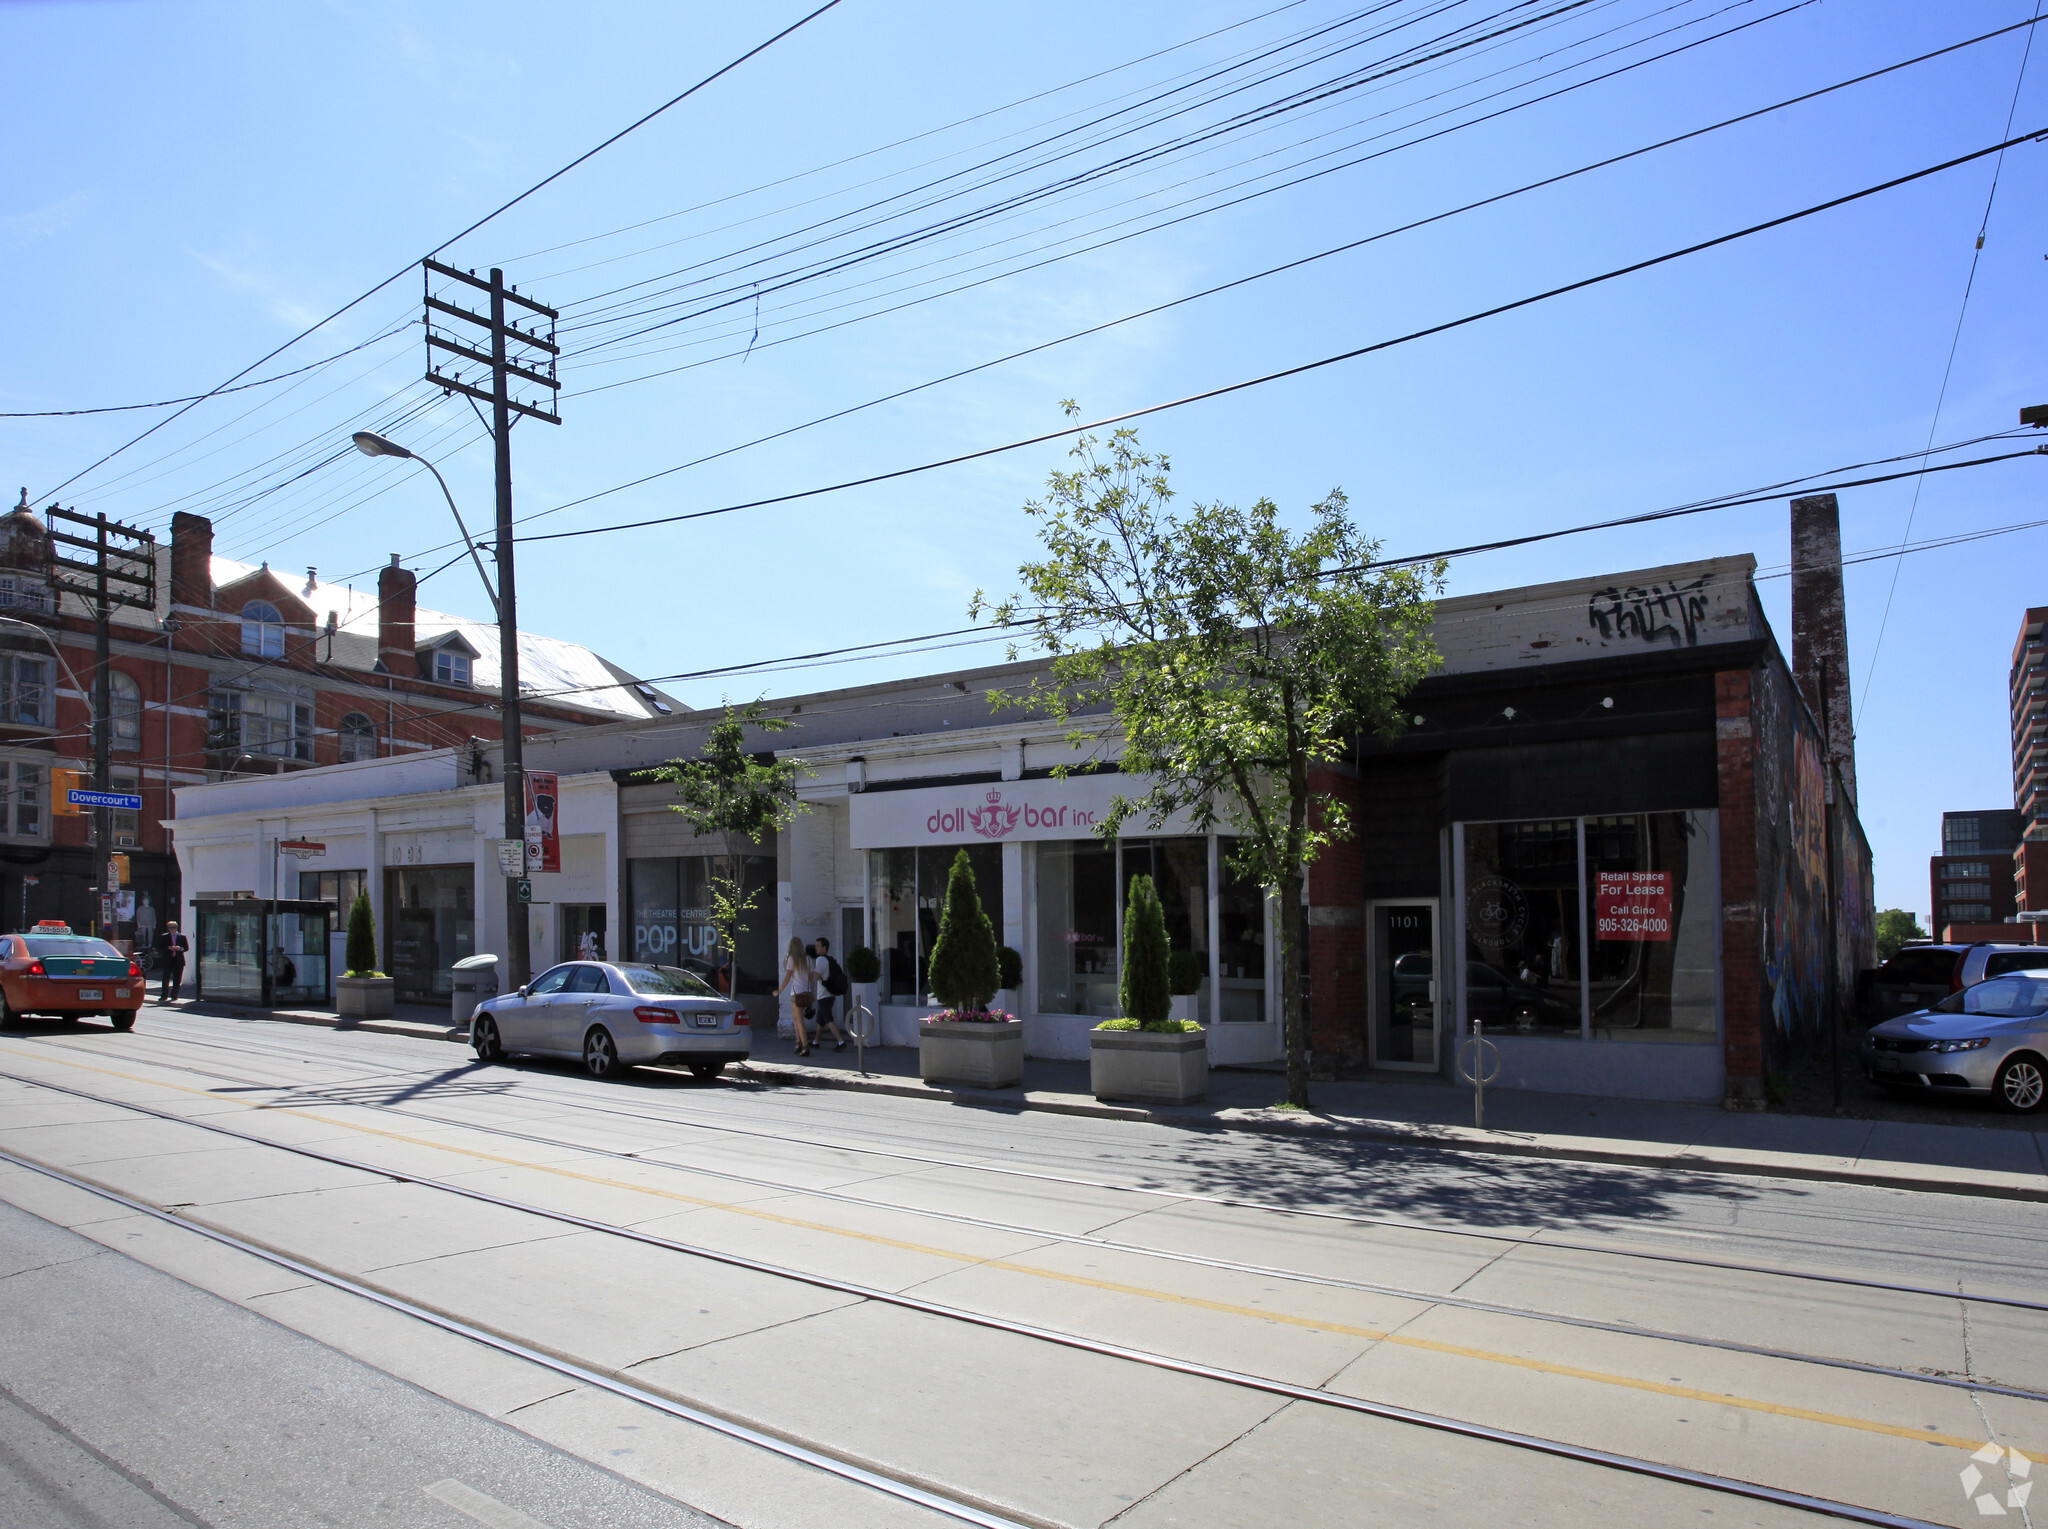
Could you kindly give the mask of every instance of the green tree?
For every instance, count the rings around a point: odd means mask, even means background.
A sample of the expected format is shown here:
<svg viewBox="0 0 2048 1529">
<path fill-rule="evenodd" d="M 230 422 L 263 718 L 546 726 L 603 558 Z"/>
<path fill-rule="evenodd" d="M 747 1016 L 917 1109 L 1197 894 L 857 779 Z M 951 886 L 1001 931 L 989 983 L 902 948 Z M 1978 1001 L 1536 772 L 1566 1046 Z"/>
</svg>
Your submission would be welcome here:
<svg viewBox="0 0 2048 1529">
<path fill-rule="evenodd" d="M 360 890 L 349 911 L 345 950 L 346 976 L 368 976 L 376 974 L 377 952 L 372 907 L 366 891 Z"/>
<path fill-rule="evenodd" d="M 1001 983 L 998 938 L 981 904 L 967 851 L 959 850 L 950 872 L 939 931 L 930 956 L 929 987 L 934 997 L 960 1011 L 983 1011 Z"/>
<path fill-rule="evenodd" d="M 1905 910 L 1893 908 L 1879 911 L 1876 922 L 1876 956 L 1881 963 L 1896 954 L 1902 945 L 1910 941 L 1923 941 L 1929 939 L 1928 933 L 1920 927 L 1914 914 Z"/>
<path fill-rule="evenodd" d="M 1170 1016 L 1172 996 L 1169 990 L 1169 944 L 1163 910 L 1151 876 L 1139 875 L 1132 877 L 1124 922 L 1119 994 L 1122 1015 L 1143 1025 L 1159 1024 Z"/>
<path fill-rule="evenodd" d="M 1003 697 L 999 703 L 1037 708 L 1068 724 L 1071 742 L 1095 752 L 1075 769 L 1107 762 L 1121 740 L 1120 768 L 1149 787 L 1136 797 L 1117 796 L 1096 831 L 1110 840 L 1135 816 L 1155 827 L 1182 811 L 1204 832 L 1222 824 L 1239 837 L 1232 863 L 1274 897 L 1281 925 L 1278 958 L 1290 1104 L 1307 1107 L 1308 1036 L 1299 978 L 1304 878 L 1320 852 L 1353 831 L 1345 806 L 1311 789 L 1311 773 L 1341 758 L 1359 735 L 1395 736 L 1407 722 L 1402 699 L 1439 662 L 1429 631 L 1444 566 L 1394 568 L 1375 563 L 1380 544 L 1363 536 L 1348 517 L 1346 496 L 1335 490 L 1313 508 L 1309 527 L 1291 535 L 1267 499 L 1248 510 L 1196 503 L 1183 517 L 1167 512 L 1169 462 L 1142 451 L 1135 431 L 1121 428 L 1104 444 L 1085 436 L 1075 446 L 1076 469 L 1052 475 L 1046 497 L 1026 505 L 1049 555 L 1022 568 L 1023 592 L 997 605 L 978 593 L 971 611 L 1032 629 L 1031 646 L 1050 657 L 1050 675 Z"/>
<path fill-rule="evenodd" d="M 726 863 L 707 880 L 708 917 L 723 946 L 730 967 L 732 995 L 737 995 L 737 942 L 759 900 L 760 890 L 744 888 L 744 849 L 770 839 L 808 808 L 797 799 L 798 765 L 746 749 L 748 727 L 767 734 L 790 729 L 791 722 L 767 714 L 757 702 L 740 711 L 727 704 L 722 720 L 711 728 L 699 758 L 672 760 L 652 771 L 655 779 L 677 785 L 678 802 L 670 809 L 682 814 L 697 833 L 723 835 L 727 849 Z"/>
</svg>

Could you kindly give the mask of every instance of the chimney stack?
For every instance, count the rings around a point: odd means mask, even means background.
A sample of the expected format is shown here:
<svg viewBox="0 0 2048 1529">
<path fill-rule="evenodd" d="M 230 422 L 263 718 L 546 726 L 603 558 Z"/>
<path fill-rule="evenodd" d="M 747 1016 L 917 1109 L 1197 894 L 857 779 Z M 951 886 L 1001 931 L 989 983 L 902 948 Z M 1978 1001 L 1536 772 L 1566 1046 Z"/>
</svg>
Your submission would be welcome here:
<svg viewBox="0 0 2048 1529">
<path fill-rule="evenodd" d="M 379 572 L 379 662 L 387 673 L 414 676 L 418 674 L 415 631 L 416 607 L 416 579 L 410 571 L 400 566 L 398 554 L 393 554 L 389 565 Z"/>
<path fill-rule="evenodd" d="M 171 605 L 211 610 L 213 606 L 213 586 L 211 572 L 213 530 L 210 519 L 181 511 L 174 514 L 172 525 L 171 580 Z"/>
<path fill-rule="evenodd" d="M 1828 756 L 1835 765 L 1851 805 L 1856 801 L 1855 757 L 1838 502 L 1832 493 L 1791 500 L 1793 675 L 1803 697 L 1822 728 Z"/>
</svg>

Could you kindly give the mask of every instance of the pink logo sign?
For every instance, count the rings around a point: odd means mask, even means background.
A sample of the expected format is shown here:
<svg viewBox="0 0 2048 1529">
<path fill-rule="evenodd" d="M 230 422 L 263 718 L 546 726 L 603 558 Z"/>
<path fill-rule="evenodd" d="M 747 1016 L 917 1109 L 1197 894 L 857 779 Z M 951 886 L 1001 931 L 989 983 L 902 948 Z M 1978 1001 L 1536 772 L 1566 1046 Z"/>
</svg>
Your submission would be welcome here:
<svg viewBox="0 0 2048 1529">
<path fill-rule="evenodd" d="M 1001 792 L 992 790 L 987 795 L 985 808 L 968 809 L 968 817 L 975 831 L 985 838 L 1000 839 L 1016 827 L 1020 814 L 1020 807 L 1003 805 Z"/>
</svg>

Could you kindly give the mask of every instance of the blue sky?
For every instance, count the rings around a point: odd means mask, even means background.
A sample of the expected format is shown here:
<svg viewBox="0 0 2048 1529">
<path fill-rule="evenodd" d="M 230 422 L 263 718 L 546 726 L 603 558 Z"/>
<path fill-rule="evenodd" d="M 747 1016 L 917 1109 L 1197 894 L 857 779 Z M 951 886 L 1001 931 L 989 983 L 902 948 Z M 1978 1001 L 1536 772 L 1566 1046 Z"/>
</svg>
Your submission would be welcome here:
<svg viewBox="0 0 2048 1529">
<path fill-rule="evenodd" d="M 1041 341 L 2027 18 L 2030 0 L 1785 0 L 1595 0 L 1580 7 L 1410 0 L 1347 23 L 1365 4 L 933 4 L 849 0 L 447 251 L 450 264 L 489 266 L 565 312 L 564 425 L 522 424 L 514 435 L 520 513 L 552 506 Z M 11 145 L 0 205 L 7 355 L 0 411 L 77 408 L 178 396 L 208 388 L 806 10 L 805 6 L 125 2 L 0 4 Z M 1400 349 L 1149 419 L 1143 438 L 1171 456 L 1181 496 L 1304 507 L 1335 485 L 1393 553 L 1657 508 L 1924 447 L 1993 170 L 1982 162 L 1723 249 Z M 1062 397 L 1105 415 L 1371 342 L 1775 216 L 1999 141 L 2014 94 L 2024 32 L 1742 126 L 1014 362 L 548 517 L 534 532 L 675 514 L 886 470 L 1054 428 Z M 538 544 L 521 554 L 522 620 L 654 676 L 954 627 L 977 586 L 1005 592 L 1033 546 L 1020 506 L 1064 458 L 1054 444 L 875 487 L 667 528 Z M 181 506 L 215 516 L 221 553 L 341 578 L 400 554 L 423 575 L 446 560 L 447 514 L 426 476 L 385 461 L 323 459 L 355 429 L 382 423 L 441 462 L 474 524 L 489 519 L 489 453 L 468 410 L 422 387 L 417 273 L 401 278 L 254 376 L 369 346 L 293 381 L 208 402 L 62 490 L 61 502 L 156 526 Z M 1922 910 L 1940 812 L 2010 802 L 2005 669 L 2021 611 L 2043 601 L 2038 530 L 1850 569 L 1849 600 L 1864 820 L 1876 851 L 1880 902 Z M 1037 139 L 1317 27 L 1352 50 L 1235 99 L 1252 103 L 1465 26 L 1453 41 L 1534 17 L 1537 23 L 1078 191 L 760 299 L 749 290 L 790 257 L 734 252 Z M 2048 390 L 2041 375 L 2044 145 L 2008 154 L 1938 431 L 1943 443 L 2005 430 Z M 1083 231 L 1140 226 L 1166 206 L 1378 132 L 1382 147 L 1613 67 L 1754 20 L 1759 24 L 1618 77 L 1239 206 L 811 337 L 780 341 Z M 1775 569 L 1789 556 L 1783 503 L 1459 560 L 1449 586 L 1459 593 L 1745 550 Z M 1844 546 L 1855 554 L 1916 539 L 2035 519 L 2044 462 L 2019 461 L 1844 494 Z M 0 462 L 38 498 L 170 411 L 0 421 Z M 590 348 L 624 326 L 584 328 L 604 291 L 689 266 L 732 305 L 631 345 Z M 1001 652 L 984 646 L 672 687 L 695 704 L 943 669 Z M 423 588 L 424 602 L 488 616 L 475 576 L 457 564 Z M 2032 61 L 2014 130 L 2048 126 L 2048 58 Z M 1790 643 L 1784 579 L 1762 584 L 1780 642 Z"/>
</svg>

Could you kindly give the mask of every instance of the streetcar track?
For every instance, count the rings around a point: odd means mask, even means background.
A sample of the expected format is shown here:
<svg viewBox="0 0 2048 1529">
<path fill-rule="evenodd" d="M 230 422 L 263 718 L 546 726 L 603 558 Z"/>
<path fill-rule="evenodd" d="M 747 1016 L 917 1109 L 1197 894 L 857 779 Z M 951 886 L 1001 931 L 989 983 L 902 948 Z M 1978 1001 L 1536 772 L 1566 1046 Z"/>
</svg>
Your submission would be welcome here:
<svg viewBox="0 0 2048 1529">
<path fill-rule="evenodd" d="M 1455 1294 L 1345 1278 L 1161 1248 L 1092 1235 L 1022 1225 L 851 1194 L 839 1190 L 805 1187 L 697 1165 L 673 1163 L 626 1152 L 397 1107 L 355 1105 L 390 1115 L 687 1174 L 703 1176 L 798 1197 L 827 1200 L 885 1212 L 1106 1251 L 1325 1288 L 1340 1289 L 1521 1319 L 1680 1344 L 2048 1404 L 2048 1393 L 1973 1379 L 1790 1350 L 1490 1301 Z M 0 1078 L 33 1084 L 111 1107 L 136 1110 L 177 1124 L 203 1124 L 187 1117 L 0 1072 Z M 277 1145 L 252 1133 L 229 1131 L 234 1137 L 261 1145 Z M 548 1164 L 532 1164 L 531 1171 L 549 1172 Z M 220 1076 L 195 1069 L 180 1069 L 201 1076 Z"/>
<path fill-rule="evenodd" d="M 784 1132 L 708 1121 L 681 1113 L 655 1114 L 590 1103 L 580 1096 L 552 1092 L 538 1095 L 540 1101 L 607 1117 L 821 1149 L 1061 1185 L 1207 1205 L 1501 1243 L 1535 1250 L 1554 1250 L 1819 1283 L 2048 1312 L 2048 1301 L 1852 1275 L 1562 1239 L 1545 1235 L 1541 1226 L 1526 1235 L 1329 1208 L 1297 1205 L 1067 1175 L 997 1163 L 903 1151 L 895 1148 L 796 1136 Z M 356 1100 L 320 1100 L 331 1107 L 392 1108 Z M 285 1092 L 300 1086 L 237 1078 L 241 1082 Z M 461 1120 L 459 1126 L 488 1131 L 495 1128 Z M 779 1186 L 795 1193 L 807 1192 L 796 1186 Z"/>
<path fill-rule="evenodd" d="M 1359 1398 L 1045 1328 L 656 1236 L 391 1169 L 356 1163 L 315 1149 L 273 1142 L 117 1101 L 100 1100 L 291 1153 L 400 1182 L 411 1183 L 560 1223 L 903 1309 L 1231 1386 L 1726 1494 L 1890 1529 L 1936 1529 L 1929 1521 L 1757 1483 Z M 210 1225 L 183 1207 L 173 1211 L 0 1146 L 0 1158 L 317 1280 L 580 1380 L 828 1470 L 990 1529 L 1014 1529 L 1017 1520 L 1003 1518 L 720 1417 L 700 1404 L 683 1403 L 447 1315 L 389 1292 Z M 1970 1443 L 1913 1434 L 1929 1442 Z"/>
</svg>

